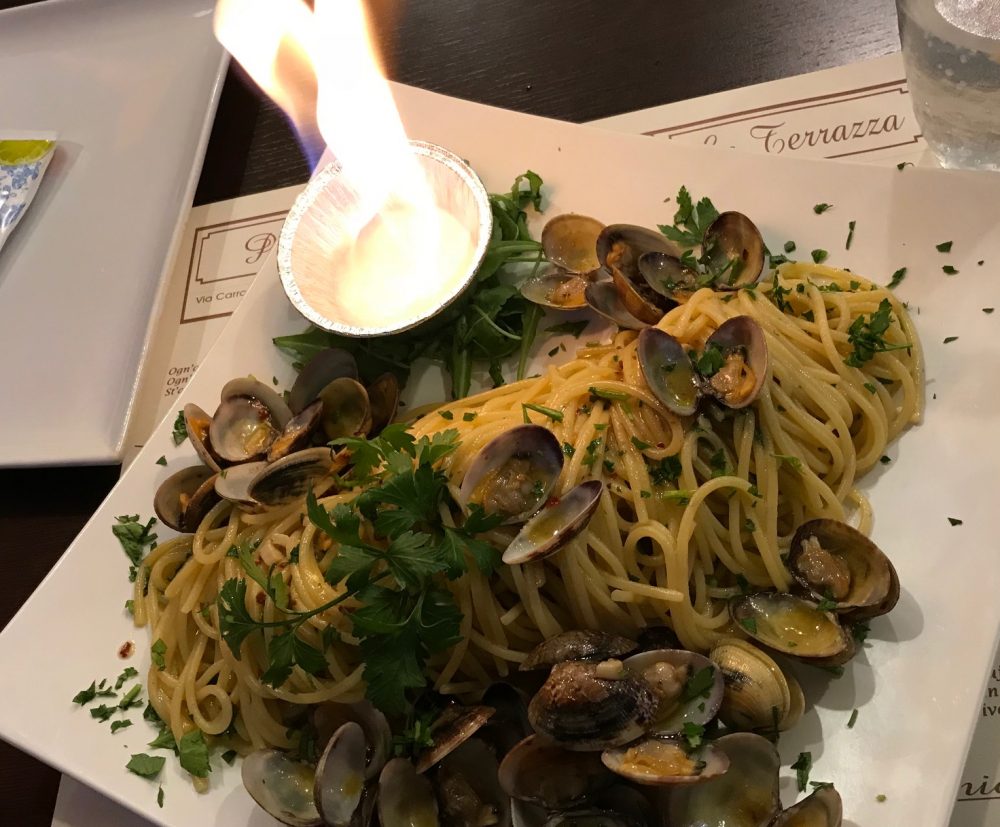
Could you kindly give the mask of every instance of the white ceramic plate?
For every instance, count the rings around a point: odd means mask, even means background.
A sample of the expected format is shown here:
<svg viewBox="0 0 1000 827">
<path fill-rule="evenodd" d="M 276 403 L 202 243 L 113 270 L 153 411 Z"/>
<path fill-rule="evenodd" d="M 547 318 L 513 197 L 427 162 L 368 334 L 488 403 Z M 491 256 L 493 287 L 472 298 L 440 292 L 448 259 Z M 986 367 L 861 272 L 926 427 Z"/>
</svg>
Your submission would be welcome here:
<svg viewBox="0 0 1000 827">
<path fill-rule="evenodd" d="M 58 148 L 34 201 L 0 253 L 0 372 L 3 376 L 4 428 L 0 430 L 0 466 L 113 462 L 120 458 L 127 421 L 150 328 L 159 308 L 161 281 L 191 201 L 225 71 L 225 57 L 212 34 L 212 0 L 53 0 L 0 13 L 0 139 L 10 131 L 57 133 Z"/>
<path fill-rule="evenodd" d="M 1000 376 L 1000 315 L 985 315 L 980 308 L 1000 305 L 1000 237 L 995 220 L 1000 178 L 909 169 L 903 172 L 685 148 L 482 107 L 400 87 L 396 96 L 411 136 L 440 143 L 469 159 L 492 190 L 502 190 L 527 166 L 544 175 L 551 195 L 550 214 L 572 209 L 605 219 L 653 225 L 672 216 L 674 205 L 662 203 L 683 183 L 721 207 L 750 213 L 774 246 L 793 238 L 801 251 L 827 248 L 831 262 L 884 281 L 901 265 L 910 269 L 899 294 L 910 302 L 925 346 L 929 378 L 927 421 L 906 433 L 868 483 L 876 514 L 875 539 L 894 559 L 903 585 L 902 601 L 891 616 L 874 622 L 871 643 L 838 681 L 816 672 L 805 679 L 810 711 L 780 746 L 787 766 L 803 748 L 813 751 L 813 779 L 835 781 L 844 795 L 849 824 L 946 825 L 1000 621 L 995 560 L 996 467 L 1000 467 L 1000 400 L 995 377 Z M 115 651 L 128 638 L 138 642 L 134 666 L 148 668 L 148 639 L 131 626 L 121 607 L 129 595 L 126 560 L 109 530 L 115 514 L 150 513 L 151 495 L 162 478 L 194 459 L 188 446 L 173 447 L 168 417 L 61 561 L 0 638 L 0 735 L 160 824 L 241 827 L 271 824 L 240 788 L 238 769 L 215 761 L 208 795 L 197 795 L 171 762 L 164 773 L 165 807 L 156 807 L 156 786 L 123 770 L 130 752 L 141 752 L 152 733 L 142 722 L 114 736 L 69 700 L 93 679 L 117 674 L 123 666 Z M 273 263 L 264 270 L 176 406 L 193 400 L 211 408 L 224 381 L 248 372 L 289 382 L 291 370 L 269 340 L 304 326 L 281 292 Z M 441 393 L 441 377 L 432 370 L 419 377 L 418 395 L 428 400 Z M 848 219 L 858 222 L 851 251 L 844 250 Z M 935 242 L 954 240 L 950 256 L 935 252 Z M 836 206 L 820 217 L 811 208 L 820 200 Z M 961 272 L 947 278 L 939 268 L 949 262 Z M 860 710 L 856 727 L 845 728 L 853 708 Z M 783 784 L 786 801 L 794 797 L 790 775 Z M 165 469 L 154 462 L 162 453 L 170 462 Z M 952 528 L 948 516 L 965 521 Z"/>
</svg>

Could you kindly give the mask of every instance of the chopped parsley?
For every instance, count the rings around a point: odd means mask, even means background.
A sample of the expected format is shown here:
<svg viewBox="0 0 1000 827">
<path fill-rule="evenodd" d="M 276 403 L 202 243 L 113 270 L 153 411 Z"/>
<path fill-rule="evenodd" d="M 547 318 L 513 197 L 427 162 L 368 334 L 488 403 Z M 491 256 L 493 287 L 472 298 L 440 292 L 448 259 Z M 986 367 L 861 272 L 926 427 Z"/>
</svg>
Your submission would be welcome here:
<svg viewBox="0 0 1000 827">
<path fill-rule="evenodd" d="M 801 471 L 803 466 L 801 460 L 797 457 L 793 455 L 777 454 L 773 454 L 772 456 L 784 464 L 787 464 L 797 471 Z"/>
<path fill-rule="evenodd" d="M 555 422 L 562 422 L 564 418 L 564 414 L 560 411 L 552 408 L 533 403 L 522 403 L 522 408 L 524 415 L 525 422 L 530 422 L 527 411 L 533 411 L 543 415 Z"/>
<path fill-rule="evenodd" d="M 163 809 L 164 799 L 164 791 L 162 786 L 159 786 L 157 794 L 157 804 L 159 808 Z"/>
<path fill-rule="evenodd" d="M 188 436 L 185 418 L 183 410 L 177 411 L 177 414 L 172 429 L 172 438 L 175 445 L 180 445 Z"/>
<path fill-rule="evenodd" d="M 475 420 L 478 415 L 474 412 L 465 412 L 462 418 L 464 422 L 470 422 Z"/>
<path fill-rule="evenodd" d="M 873 395 L 877 393 L 877 387 L 874 383 L 866 382 L 863 386 L 869 393 Z"/>
<path fill-rule="evenodd" d="M 831 209 L 833 205 L 826 203 L 819 203 L 813 206 L 813 210 L 815 214 L 821 214 Z"/>
<path fill-rule="evenodd" d="M 943 344 L 947 344 L 956 341 L 960 337 L 956 336 L 949 336 L 944 338 L 943 343 Z"/>
<path fill-rule="evenodd" d="M 567 442 L 562 442 L 562 448 L 563 454 L 568 457 L 572 457 L 575 453 L 575 447 L 571 443 Z"/>
<path fill-rule="evenodd" d="M 729 468 L 727 458 L 724 449 L 719 448 L 709 459 L 709 463 L 712 478 L 723 476 L 729 473 Z"/>
<path fill-rule="evenodd" d="M 94 700 L 97 694 L 96 682 L 92 682 L 89 687 L 77 693 L 72 699 L 72 703 L 78 704 L 82 706 Z"/>
<path fill-rule="evenodd" d="M 131 726 L 133 721 L 126 719 L 116 720 L 111 722 L 110 730 L 112 734 L 120 730 Z"/>
<path fill-rule="evenodd" d="M 452 411 L 448 410 L 439 411 L 439 415 L 444 419 L 450 421 L 454 419 L 454 415 Z"/>
<path fill-rule="evenodd" d="M 995 311 L 993 307 L 984 307 L 983 309 L 982 307 L 982 312 L 986 314 L 991 314 Z"/>
<path fill-rule="evenodd" d="M 948 517 L 948 520 L 951 526 L 958 526 L 963 524 L 962 520 L 958 518 Z"/>
<path fill-rule="evenodd" d="M 152 756 L 142 753 L 137 754 L 133 754 L 125 767 L 131 772 L 142 777 L 151 779 L 157 776 L 163 768 L 166 759 L 161 756 Z"/>
<path fill-rule="evenodd" d="M 852 729 L 855 725 L 858 719 L 859 711 L 857 708 L 854 708 L 849 719 L 847 724 L 847 728 Z"/>
<path fill-rule="evenodd" d="M 150 647 L 152 663 L 161 671 L 165 668 L 165 655 L 167 648 L 165 642 L 159 637 Z"/>
<path fill-rule="evenodd" d="M 884 335 L 892 325 L 891 304 L 888 299 L 882 299 L 877 310 L 866 319 L 864 314 L 859 315 L 851 324 L 848 330 L 848 340 L 853 347 L 852 353 L 843 361 L 849 366 L 860 368 L 878 353 L 909 348 L 911 343 L 890 344 L 885 341 Z"/>
<path fill-rule="evenodd" d="M 211 770 L 209 762 L 208 748 L 201 730 L 193 729 L 182 736 L 178 744 L 178 750 L 180 766 L 194 776 L 202 778 L 206 777 Z"/>
<path fill-rule="evenodd" d="M 141 705 L 142 701 L 138 697 L 143 686 L 139 683 L 135 683 L 121 699 L 118 704 L 118 708 L 122 710 L 127 710 L 132 707 Z"/>
<path fill-rule="evenodd" d="M 583 461 L 583 465 L 589 468 L 593 465 L 596 460 L 596 454 L 602 443 L 602 438 L 598 437 L 590 441 L 586 447 L 585 452 L 585 457 Z"/>
<path fill-rule="evenodd" d="M 953 243 L 953 241 L 949 240 L 935 245 L 937 252 L 947 253 L 951 251 Z"/>
<path fill-rule="evenodd" d="M 713 376 L 725 365 L 725 356 L 721 348 L 715 342 L 709 342 L 702 353 L 697 359 L 695 365 L 699 373 L 708 378 Z"/>
<path fill-rule="evenodd" d="M 715 669 L 711 666 L 706 666 L 692 674 L 685 683 L 682 694 L 682 702 L 686 703 L 694 700 L 700 697 L 705 698 L 709 697 L 715 681 Z"/>
<path fill-rule="evenodd" d="M 944 265 L 941 270 L 947 275 L 954 275 L 959 273 L 958 269 L 951 265 Z"/>
<path fill-rule="evenodd" d="M 848 222 L 849 229 L 848 234 L 846 240 L 845 249 L 849 250 L 852 244 L 855 231 L 856 223 L 855 219 Z"/>
<path fill-rule="evenodd" d="M 890 290 L 896 287 L 903 281 L 906 276 L 907 271 L 907 267 L 903 267 L 896 270 L 892 275 L 890 281 L 887 286 Z"/>
<path fill-rule="evenodd" d="M 682 469 L 681 461 L 678 455 L 671 455 L 654 464 L 650 464 L 648 468 L 651 482 L 655 486 L 660 486 L 675 482 L 679 479 Z"/>
<path fill-rule="evenodd" d="M 645 450 L 651 447 L 649 443 L 644 442 L 637 437 L 633 435 L 631 438 L 631 442 L 634 447 L 640 452 Z"/>
<path fill-rule="evenodd" d="M 118 707 L 103 704 L 89 710 L 92 717 L 102 722 L 107 721 L 114 714 L 118 711 Z"/>
<path fill-rule="evenodd" d="M 809 751 L 800 752 L 796 761 L 790 765 L 796 772 L 796 781 L 799 792 L 805 792 L 808 786 L 809 775 L 812 768 L 812 757 Z"/>
<path fill-rule="evenodd" d="M 870 631 L 869 623 L 861 621 L 852 625 L 851 630 L 852 636 L 859 646 L 864 644 Z"/>
<path fill-rule="evenodd" d="M 686 248 L 696 247 L 702 243 L 705 231 L 720 214 L 709 198 L 705 197 L 695 203 L 686 187 L 682 186 L 677 194 L 678 208 L 673 218 L 674 225 L 658 225 L 660 231 L 669 239 Z"/>
<path fill-rule="evenodd" d="M 165 455 L 161 455 L 156 461 L 156 464 L 161 466 L 165 466 L 167 465 L 167 461 Z"/>
<path fill-rule="evenodd" d="M 786 301 L 785 297 L 791 293 L 791 289 L 782 287 L 779 281 L 777 272 L 775 272 L 772 282 L 772 288 L 770 295 L 776 307 L 782 312 L 787 312 L 791 305 Z"/>
<path fill-rule="evenodd" d="M 699 724 L 688 721 L 683 722 L 682 735 L 689 749 L 694 750 L 698 748 L 703 742 L 705 730 L 704 725 Z"/>
<path fill-rule="evenodd" d="M 592 397 L 598 398 L 610 401 L 623 402 L 628 401 L 631 395 L 626 392 L 610 390 L 597 388 L 596 386 L 589 386 L 588 391 Z"/>
<path fill-rule="evenodd" d="M 828 257 L 828 251 L 821 249 L 815 249 L 811 251 L 811 256 L 813 261 L 818 264 L 824 262 Z"/>
<path fill-rule="evenodd" d="M 883 794 L 878 794 L 876 797 L 876 801 L 879 803 L 883 803 L 887 800 L 887 796 Z"/>
<path fill-rule="evenodd" d="M 738 623 L 748 632 L 754 636 L 757 632 L 757 626 L 755 618 L 743 618 Z"/>
<path fill-rule="evenodd" d="M 784 243 L 783 247 L 785 254 L 790 254 L 796 250 L 796 245 L 794 241 L 789 240 Z"/>
<path fill-rule="evenodd" d="M 140 522 L 139 514 L 118 516 L 115 523 L 112 527 L 112 532 L 117 539 L 130 562 L 129 575 L 130 582 L 135 582 L 138 568 L 147 550 L 151 550 L 156 547 L 157 534 L 151 532 L 156 523 L 156 518 L 152 517 L 144 524 Z"/>
<path fill-rule="evenodd" d="M 892 461 L 890 457 L 886 455 L 882 455 L 880 458 L 880 463 L 883 464 L 888 464 Z"/>
</svg>

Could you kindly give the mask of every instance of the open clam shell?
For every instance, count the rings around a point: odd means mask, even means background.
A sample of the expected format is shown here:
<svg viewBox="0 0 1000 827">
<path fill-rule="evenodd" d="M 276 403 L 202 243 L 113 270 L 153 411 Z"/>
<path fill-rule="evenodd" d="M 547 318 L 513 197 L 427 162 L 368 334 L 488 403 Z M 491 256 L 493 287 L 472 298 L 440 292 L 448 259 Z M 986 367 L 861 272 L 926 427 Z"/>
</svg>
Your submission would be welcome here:
<svg viewBox="0 0 1000 827">
<path fill-rule="evenodd" d="M 682 733 L 685 724 L 705 725 L 714 718 L 722 702 L 724 689 L 722 671 L 710 660 L 701 654 L 681 649 L 664 649 L 642 652 L 631 656 L 623 662 L 626 669 L 649 684 L 659 703 L 652 722 L 647 726 L 647 732 L 662 735 Z"/>
<path fill-rule="evenodd" d="M 209 433 L 210 426 L 212 420 L 210 415 L 197 405 L 193 403 L 187 403 L 182 410 L 187 435 L 201 461 L 215 472 L 221 471 L 221 466 L 211 447 Z"/>
<path fill-rule="evenodd" d="M 320 827 L 324 824 L 314 802 L 314 770 L 312 766 L 294 760 L 282 751 L 267 749 L 252 752 L 242 760 L 241 774 L 244 787 L 251 796 L 265 811 L 283 824 L 293 827 Z"/>
<path fill-rule="evenodd" d="M 547 260 L 570 273 L 587 273 L 600 266 L 597 253 L 597 241 L 605 227 L 599 220 L 583 215 L 570 213 L 555 216 L 545 224 L 540 239 L 545 256 Z"/>
<path fill-rule="evenodd" d="M 736 316 L 725 321 L 706 341 L 705 350 L 716 349 L 722 365 L 709 376 L 704 377 L 703 390 L 728 407 L 735 409 L 747 407 L 761 394 L 767 374 L 769 359 L 765 337 L 760 325 L 749 316 Z"/>
<path fill-rule="evenodd" d="M 280 433 L 281 427 L 272 416 L 267 406 L 258 399 L 246 396 L 233 396 L 222 401 L 213 416 L 209 430 L 209 435 L 213 449 L 222 458 L 230 462 L 240 463 L 265 454 Z"/>
<path fill-rule="evenodd" d="M 727 772 L 702 784 L 681 787 L 673 790 L 668 807 L 670 827 L 703 827 L 707 825 L 731 827 L 766 827 L 780 808 L 779 789 L 780 758 L 773 744 L 762 736 L 749 733 L 733 733 L 713 741 L 714 746 L 729 758 L 729 768 Z"/>
<path fill-rule="evenodd" d="M 341 726 L 333 735 L 323 752 L 316 767 L 314 785 L 314 803 L 325 824 L 331 827 L 348 827 L 361 801 L 365 780 L 366 758 L 368 747 L 362 726 L 353 722 L 348 722 Z"/>
<path fill-rule="evenodd" d="M 780 813 L 771 823 L 770 827 L 842 827 L 843 812 L 841 796 L 833 786 L 817 788 L 811 795 Z"/>
<path fill-rule="evenodd" d="M 205 466 L 197 465 L 180 470 L 168 477 L 158 488 L 154 498 L 154 511 L 161 522 L 174 530 L 184 533 L 192 533 L 218 499 L 214 489 L 214 479 L 217 473 Z"/>
<path fill-rule="evenodd" d="M 814 519 L 802 524 L 793 536 L 788 557 L 788 567 L 798 583 L 809 597 L 816 600 L 833 600 L 837 611 L 874 607 L 883 603 L 889 594 L 892 578 L 892 566 L 885 554 L 866 536 L 846 523 L 830 519 Z"/>
<path fill-rule="evenodd" d="M 598 505 L 604 488 L 603 482 L 598 480 L 588 480 L 574 487 L 556 502 L 545 506 L 527 521 L 503 553 L 502 560 L 506 565 L 516 565 L 542 559 L 557 551 L 584 530 Z"/>
<path fill-rule="evenodd" d="M 698 272 L 685 264 L 677 257 L 668 253 L 657 251 L 651 251 L 640 256 L 637 263 L 638 270 L 650 288 L 667 298 L 674 298 L 688 294 L 702 286 L 702 278 Z"/>
<path fill-rule="evenodd" d="M 513 798 L 542 806 L 548 809 L 565 809 L 582 803 L 613 782 L 614 777 L 602 762 L 598 752 L 572 752 L 546 742 L 537 735 L 531 735 L 514 746 L 504 758 L 499 769 L 499 781 L 504 791 Z"/>
<path fill-rule="evenodd" d="M 378 377 L 367 387 L 371 416 L 370 433 L 377 435 L 394 420 L 399 406 L 400 390 L 399 382 L 395 374 L 385 373 Z"/>
<path fill-rule="evenodd" d="M 720 720 L 730 729 L 740 731 L 770 731 L 787 728 L 784 723 L 801 715 L 804 699 L 796 681 L 797 694 L 793 700 L 791 683 L 778 665 L 769 655 L 746 641 L 735 638 L 727 638 L 715 645 L 708 656 L 719 666 L 724 682 L 724 693 L 718 713 Z"/>
<path fill-rule="evenodd" d="M 419 755 L 415 765 L 417 773 L 422 773 L 439 762 L 446 756 L 461 745 L 486 724 L 496 710 L 486 706 L 464 706 L 454 703 L 445 709 L 431 727 L 432 745 Z"/>
<path fill-rule="evenodd" d="M 484 446 L 469 466 L 462 481 L 459 497 L 463 505 L 477 504 L 482 506 L 487 513 L 504 515 L 504 523 L 511 524 L 526 521 L 546 502 L 561 472 L 564 457 L 560 443 L 552 432 L 540 425 L 521 425 L 503 432 Z"/>
<path fill-rule="evenodd" d="M 318 743 L 327 743 L 335 732 L 348 722 L 357 723 L 363 730 L 368 750 L 367 754 L 365 774 L 366 779 L 373 780 L 381 771 L 392 753 L 392 736 L 389 724 L 384 715 L 367 700 L 346 704 L 328 702 L 315 706 L 312 715 L 312 724 L 316 731 Z"/>
<path fill-rule="evenodd" d="M 322 403 L 317 400 L 292 417 L 272 443 L 267 452 L 267 461 L 273 462 L 307 447 L 313 434 L 320 425 L 322 412 Z"/>
<path fill-rule="evenodd" d="M 651 288 L 641 276 L 634 280 L 630 278 L 618 268 L 613 266 L 609 268 L 612 278 L 612 282 L 626 310 L 636 318 L 647 324 L 656 324 L 674 305 L 672 301 Z"/>
<path fill-rule="evenodd" d="M 570 630 L 548 638 L 533 649 L 519 667 L 522 672 L 539 669 L 550 669 L 557 664 L 568 661 L 597 661 L 621 657 L 635 651 L 637 645 L 635 641 L 611 633 L 592 630 Z"/>
<path fill-rule="evenodd" d="M 283 398 L 271 387 L 252 377 L 237 377 L 226 383 L 220 391 L 220 403 L 237 398 L 247 398 L 257 400 L 266 407 L 276 428 L 280 430 L 284 427 L 293 414 Z"/>
<path fill-rule="evenodd" d="M 725 752 L 707 742 L 696 749 L 688 749 L 679 738 L 645 737 L 629 745 L 602 751 L 601 760 L 611 771 L 636 783 L 647 785 L 682 785 L 703 783 L 725 773 L 731 763 Z"/>
<path fill-rule="evenodd" d="M 849 659 L 854 653 L 853 639 L 832 613 L 820 610 L 816 604 L 790 594 L 771 592 L 760 592 L 732 598 L 729 604 L 730 614 L 739 627 L 759 643 L 771 649 L 796 658 L 831 665 Z"/>
<path fill-rule="evenodd" d="M 247 485 L 248 500 L 272 507 L 286 505 L 304 497 L 324 478 L 332 473 L 337 464 L 336 458 L 331 449 L 326 447 L 317 447 L 296 452 L 265 466 L 259 470 Z"/>
<path fill-rule="evenodd" d="M 629 312 L 619 294 L 612 280 L 608 278 L 595 280 L 587 283 L 584 293 L 586 302 L 589 307 L 602 316 L 608 319 L 623 329 L 636 330 L 642 330 L 650 325 Z"/>
<path fill-rule="evenodd" d="M 343 377 L 358 379 L 358 368 L 353 355 L 347 351 L 339 348 L 328 348 L 317 353 L 303 366 L 289 392 L 288 404 L 292 412 L 298 413 L 315 400 L 326 386 L 336 379 Z"/>
<path fill-rule="evenodd" d="M 605 227 L 598 236 L 596 243 L 597 258 L 600 265 L 607 268 L 616 267 L 630 280 L 639 280 L 638 261 L 643 254 L 650 252 L 661 252 L 680 257 L 682 250 L 661 233 L 641 226 L 628 224 L 613 224 Z"/>
<path fill-rule="evenodd" d="M 363 435 L 369 432 L 372 422 L 371 403 L 366 389 L 356 380 L 346 377 L 342 377 L 332 381 L 321 390 L 318 396 L 322 403 L 322 411 L 321 426 L 328 439 Z"/>
<path fill-rule="evenodd" d="M 560 310 L 573 310 L 587 306 L 585 291 L 588 283 L 586 279 L 579 274 L 553 270 L 530 279 L 523 284 L 520 289 L 523 296 L 535 304 Z"/>
<path fill-rule="evenodd" d="M 229 467 L 216 476 L 214 486 L 218 496 L 247 508 L 253 508 L 259 505 L 250 494 L 250 486 L 257 476 L 269 466 L 265 461 L 254 461 Z"/>
<path fill-rule="evenodd" d="M 696 412 L 700 396 L 699 383 L 694 365 L 681 343 L 675 338 L 659 328 L 650 328 L 640 332 L 637 343 L 637 355 L 640 368 L 650 390 L 663 405 L 679 416 L 690 416 Z"/>
<path fill-rule="evenodd" d="M 598 664 L 570 661 L 555 665 L 541 688 L 529 703 L 529 719 L 536 731 L 554 743 L 571 750 L 591 750 L 612 748 L 626 744 L 641 736 L 653 719 L 657 706 L 656 698 L 648 684 L 625 673 L 613 679 L 598 677 Z"/>
<path fill-rule="evenodd" d="M 433 787 L 429 779 L 418 773 L 410 762 L 403 758 L 394 758 L 386 764 L 379 777 L 379 793 L 377 803 L 377 809 L 381 827 L 435 827 L 439 823 L 437 803 Z"/>
<path fill-rule="evenodd" d="M 718 290 L 734 290 L 756 283 L 764 270 L 767 262 L 766 248 L 762 236 L 755 224 L 743 213 L 728 211 L 720 214 L 706 230 L 703 239 L 703 259 L 713 278 L 713 286 Z"/>
<path fill-rule="evenodd" d="M 470 738 L 441 761 L 437 769 L 435 783 L 439 808 L 444 823 L 454 825 L 489 825 L 493 827 L 509 827 L 511 823 L 511 799 L 503 790 L 499 782 L 499 768 L 496 756 L 485 742 L 477 738 Z"/>
</svg>

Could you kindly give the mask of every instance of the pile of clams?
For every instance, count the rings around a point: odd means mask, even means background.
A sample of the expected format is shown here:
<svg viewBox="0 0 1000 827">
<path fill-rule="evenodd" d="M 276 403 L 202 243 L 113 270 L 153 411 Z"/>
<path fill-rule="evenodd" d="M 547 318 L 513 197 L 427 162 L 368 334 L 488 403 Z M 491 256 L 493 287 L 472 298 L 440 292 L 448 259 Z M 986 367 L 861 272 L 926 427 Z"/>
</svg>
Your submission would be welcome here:
<svg viewBox="0 0 1000 827">
<path fill-rule="evenodd" d="M 542 248 L 552 268 L 522 285 L 522 294 L 532 302 L 562 311 L 590 307 L 623 328 L 640 330 L 657 323 L 668 310 L 699 288 L 709 286 L 718 291 L 732 291 L 755 284 L 768 269 L 769 261 L 764 240 L 754 223 L 740 212 L 723 212 L 705 230 L 697 254 L 685 255 L 685 249 L 659 232 L 636 225 L 614 224 L 606 226 L 589 216 L 565 213 L 548 221 L 541 235 Z"/>
<path fill-rule="evenodd" d="M 596 827 L 841 827 L 841 798 L 833 787 L 824 787 L 783 812 L 779 797 L 779 754 L 764 733 L 775 733 L 774 708 L 786 710 L 777 728 L 791 726 L 802 710 L 799 687 L 763 652 L 744 641 L 745 660 L 711 658 L 678 648 L 664 648 L 673 635 L 666 627 L 646 631 L 637 641 L 602 632 L 570 631 L 546 640 L 527 656 L 513 682 L 492 684 L 478 705 L 446 704 L 430 731 L 432 743 L 413 757 L 392 757 L 390 723 L 367 702 L 349 705 L 323 704 L 312 711 L 312 724 L 324 748 L 315 767 L 278 750 L 260 750 L 245 757 L 242 773 L 244 785 L 257 802 L 280 822 L 297 827 L 368 827 L 376 813 L 381 827 L 513 827 L 567 827 L 580 824 Z"/>
<path fill-rule="evenodd" d="M 180 532 L 194 532 L 209 510 L 222 498 L 249 510 L 263 510 L 294 502 L 347 462 L 324 443 L 343 436 L 364 436 L 377 433 L 396 416 L 400 388 L 394 374 L 384 374 L 365 387 L 358 380 L 358 367 L 351 353 L 334 347 L 319 352 L 304 365 L 286 399 L 272 388 L 251 377 L 233 379 L 222 388 L 219 403 L 212 416 L 192 402 L 182 409 L 187 435 L 202 463 L 176 472 L 163 482 L 154 497 L 154 509 L 161 522 Z"/>
</svg>

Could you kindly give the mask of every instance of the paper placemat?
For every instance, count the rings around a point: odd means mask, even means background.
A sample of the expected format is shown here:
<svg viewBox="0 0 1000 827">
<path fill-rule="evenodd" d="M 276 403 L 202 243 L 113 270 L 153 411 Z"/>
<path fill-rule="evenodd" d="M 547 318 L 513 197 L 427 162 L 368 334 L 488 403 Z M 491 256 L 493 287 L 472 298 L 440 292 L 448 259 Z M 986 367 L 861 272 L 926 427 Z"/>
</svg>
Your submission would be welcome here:
<svg viewBox="0 0 1000 827">
<path fill-rule="evenodd" d="M 862 163 L 931 166 L 938 165 L 922 139 L 911 106 L 900 54 L 644 110 L 593 122 L 606 129 L 649 135 L 652 139 L 704 144 L 726 149 Z M 160 418 L 174 415 L 173 400 L 210 348 L 263 261 L 276 244 L 283 218 L 302 187 L 296 186 L 194 208 L 190 214 L 132 420 L 126 466 Z M 1000 823 L 1000 651 L 983 700 L 982 712 L 959 788 L 950 827 L 986 827 Z M 143 827 L 149 823 L 68 777 L 62 779 L 52 827 Z"/>
</svg>

